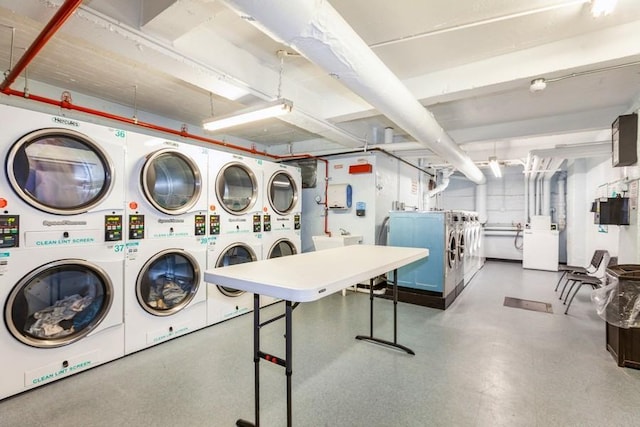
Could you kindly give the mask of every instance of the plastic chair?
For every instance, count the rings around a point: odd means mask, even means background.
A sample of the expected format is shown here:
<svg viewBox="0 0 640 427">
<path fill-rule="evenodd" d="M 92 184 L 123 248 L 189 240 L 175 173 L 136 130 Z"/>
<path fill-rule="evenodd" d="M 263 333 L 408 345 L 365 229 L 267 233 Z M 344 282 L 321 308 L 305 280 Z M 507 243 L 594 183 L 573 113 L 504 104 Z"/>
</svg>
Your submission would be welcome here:
<svg viewBox="0 0 640 427">
<path fill-rule="evenodd" d="M 564 314 L 568 314 L 569 307 L 578 292 L 583 285 L 590 285 L 594 290 L 606 285 L 606 268 L 611 267 L 617 264 L 617 257 L 608 257 L 608 251 L 603 258 L 607 258 L 606 267 L 602 270 L 602 274 L 597 276 L 593 275 L 588 275 L 577 273 L 568 275 L 567 281 L 573 282 L 565 298 L 564 304 L 566 304 L 566 308 Z M 571 291 L 577 284 L 577 286 L 570 299 L 569 298 Z M 606 263 L 602 262 L 603 266 Z"/>
<path fill-rule="evenodd" d="M 602 261 L 604 256 L 607 251 L 605 250 L 595 250 L 590 263 L 587 267 L 576 266 L 562 265 L 558 265 L 558 270 L 563 272 L 554 290 L 557 291 L 560 284 L 567 274 L 573 274 L 577 273 L 584 274 L 594 274 L 598 269 Z M 564 287 L 559 299 L 562 299 L 562 295 L 566 287 L 566 282 Z"/>
</svg>

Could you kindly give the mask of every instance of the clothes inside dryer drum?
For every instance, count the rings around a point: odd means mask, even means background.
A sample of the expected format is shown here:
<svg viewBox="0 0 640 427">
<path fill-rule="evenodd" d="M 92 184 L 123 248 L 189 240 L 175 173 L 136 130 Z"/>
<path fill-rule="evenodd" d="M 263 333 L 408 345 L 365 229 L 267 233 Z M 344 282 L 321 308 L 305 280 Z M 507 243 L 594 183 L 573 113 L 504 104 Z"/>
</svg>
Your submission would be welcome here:
<svg viewBox="0 0 640 427">
<path fill-rule="evenodd" d="M 278 214 L 283 215 L 291 212 L 297 201 L 297 189 L 294 180 L 289 174 L 283 172 L 279 172 L 274 174 L 269 183 L 269 190 L 268 195 L 269 201 L 272 207 Z"/>
<path fill-rule="evenodd" d="M 185 251 L 178 249 L 169 249 L 156 254 L 147 261 L 139 274 L 136 286 L 138 300 L 143 309 L 151 314 L 159 316 L 167 316 L 175 313 L 185 308 L 195 295 L 200 284 L 200 268 L 195 259 Z"/>
<path fill-rule="evenodd" d="M 216 195 L 223 208 L 228 212 L 237 215 L 245 213 L 253 207 L 257 198 L 257 181 L 254 173 L 242 163 L 231 163 L 224 166 L 219 173 L 216 180 Z"/>
<path fill-rule="evenodd" d="M 16 285 L 8 298 L 5 309 L 5 321 L 10 331 L 15 338 L 28 345 L 42 348 L 63 346 L 78 340 L 93 330 L 107 314 L 113 297 L 113 288 L 108 276 L 102 269 L 83 260 L 61 260 L 43 266 L 31 272 Z"/>
<path fill-rule="evenodd" d="M 152 205 L 161 212 L 172 215 L 181 214 L 187 211 L 197 202 L 201 192 L 202 183 L 199 168 L 193 160 L 177 151 L 173 150 L 162 150 L 152 154 L 148 157 L 142 170 L 142 186 L 145 196 Z"/>
<path fill-rule="evenodd" d="M 216 263 L 216 267 L 222 267 L 256 261 L 257 259 L 256 254 L 249 247 L 239 243 L 238 243 L 226 248 Z M 217 287 L 223 295 L 234 297 L 242 295 L 244 291 L 218 285 Z"/>
<path fill-rule="evenodd" d="M 44 129 L 27 134 L 16 142 L 7 156 L 7 175 L 14 190 L 23 200 L 39 210 L 55 214 L 76 214 L 85 212 L 98 204 L 110 193 L 113 183 L 113 166 L 107 154 L 92 140 L 79 132 L 63 129 Z"/>
</svg>

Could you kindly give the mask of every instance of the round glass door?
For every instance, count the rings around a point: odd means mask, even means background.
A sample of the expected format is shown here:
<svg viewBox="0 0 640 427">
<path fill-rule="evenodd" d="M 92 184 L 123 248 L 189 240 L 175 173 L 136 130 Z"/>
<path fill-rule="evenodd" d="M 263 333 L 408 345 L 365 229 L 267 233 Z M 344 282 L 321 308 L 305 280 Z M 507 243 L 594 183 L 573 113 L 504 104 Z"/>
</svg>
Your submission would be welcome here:
<svg viewBox="0 0 640 427">
<path fill-rule="evenodd" d="M 6 160 L 6 170 L 8 179 L 15 193 L 27 203 L 39 210 L 58 215 L 72 215 L 86 212 L 101 203 L 111 192 L 114 182 L 114 171 L 112 162 L 107 153 L 88 137 L 76 131 L 64 129 L 49 128 L 32 132 L 22 137 L 11 147 Z"/>
<path fill-rule="evenodd" d="M 158 316 L 168 316 L 180 311 L 187 306 L 196 294 L 200 284 L 200 266 L 194 257 L 182 249 L 167 249 L 156 254 L 148 260 L 140 271 L 136 284 L 136 293 L 139 303 L 144 310 L 151 314 Z"/>
<path fill-rule="evenodd" d="M 448 267 L 451 269 L 455 268 L 456 260 L 458 255 L 457 250 L 457 242 L 456 235 L 455 231 L 450 231 L 448 239 L 448 251 L 447 249 L 448 257 L 447 255 Z"/>
<path fill-rule="evenodd" d="M 465 243 L 466 241 L 465 236 L 465 232 L 467 231 L 460 231 L 458 234 L 458 246 L 457 244 L 458 250 L 458 260 L 461 261 L 464 259 L 465 251 Z"/>
<path fill-rule="evenodd" d="M 77 259 L 66 259 L 46 264 L 34 270 L 21 279 L 15 286 L 7 299 L 5 307 L 5 321 L 9 330 L 14 337 L 25 344 L 40 348 L 60 347 L 77 341 L 92 331 L 107 315 L 113 299 L 113 286 L 106 272 L 101 268 L 86 261 Z"/>
<path fill-rule="evenodd" d="M 222 267 L 256 261 L 257 259 L 255 252 L 249 247 L 243 244 L 237 243 L 226 248 L 217 260 L 216 267 Z M 236 297 L 242 295 L 244 291 L 218 285 L 218 288 L 223 295 L 231 297 Z"/>
<path fill-rule="evenodd" d="M 269 203 L 276 213 L 283 215 L 290 213 L 294 208 L 298 198 L 297 192 L 297 188 L 293 179 L 288 173 L 280 171 L 273 175 L 270 180 L 268 190 L 269 188 L 268 195 Z"/>
<path fill-rule="evenodd" d="M 226 164 L 219 172 L 216 181 L 216 195 L 223 208 L 228 212 L 235 215 L 239 215 L 248 211 L 255 205 L 257 197 L 257 182 L 255 174 L 244 164 L 237 162 Z"/>
<path fill-rule="evenodd" d="M 165 149 L 150 154 L 145 161 L 141 174 L 141 183 L 144 194 L 148 201 L 159 211 L 171 215 L 178 215 L 186 212 L 198 202 L 202 188 L 202 176 L 197 164 L 189 157 L 173 149 Z"/>
<path fill-rule="evenodd" d="M 297 253 L 296 249 L 292 242 L 286 239 L 280 239 L 272 246 L 270 250 L 268 255 L 268 259 L 281 257 L 293 255 Z"/>
</svg>

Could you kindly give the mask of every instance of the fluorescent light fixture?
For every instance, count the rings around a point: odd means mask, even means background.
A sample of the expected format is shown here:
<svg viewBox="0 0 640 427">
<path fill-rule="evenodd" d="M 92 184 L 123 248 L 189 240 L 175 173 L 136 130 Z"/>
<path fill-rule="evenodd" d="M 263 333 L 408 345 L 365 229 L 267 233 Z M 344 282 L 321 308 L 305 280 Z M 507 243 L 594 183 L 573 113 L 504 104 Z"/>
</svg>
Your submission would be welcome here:
<svg viewBox="0 0 640 427">
<path fill-rule="evenodd" d="M 599 17 L 609 15 L 614 9 L 618 0 L 591 0 L 591 12 L 594 17 Z"/>
<path fill-rule="evenodd" d="M 489 165 L 493 173 L 496 178 L 501 178 L 502 174 L 501 169 L 496 157 L 492 156 L 493 157 L 489 157 Z"/>
<path fill-rule="evenodd" d="M 217 117 L 214 117 L 203 122 L 204 129 L 210 131 L 215 131 L 236 126 L 279 116 L 291 112 L 293 107 L 292 102 L 285 99 L 278 99 L 278 100 L 265 104 L 244 109 L 234 113 Z"/>
</svg>

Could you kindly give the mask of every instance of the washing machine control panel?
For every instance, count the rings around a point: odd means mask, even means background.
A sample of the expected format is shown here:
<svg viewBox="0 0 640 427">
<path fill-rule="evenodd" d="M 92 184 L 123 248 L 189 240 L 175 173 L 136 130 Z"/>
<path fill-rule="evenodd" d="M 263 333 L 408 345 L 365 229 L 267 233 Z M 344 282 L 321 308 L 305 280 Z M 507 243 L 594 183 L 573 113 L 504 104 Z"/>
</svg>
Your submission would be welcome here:
<svg viewBox="0 0 640 427">
<path fill-rule="evenodd" d="M 300 230 L 301 228 L 301 215 L 299 214 L 295 214 L 294 217 L 294 230 Z"/>
<path fill-rule="evenodd" d="M 253 232 L 255 233 L 259 233 L 262 231 L 262 227 L 261 216 L 260 214 L 254 214 L 253 217 Z"/>
<path fill-rule="evenodd" d="M 104 225 L 105 233 L 105 242 L 116 241 L 121 241 L 123 237 L 122 235 L 123 229 L 123 220 L 121 215 L 106 215 L 105 218 L 105 227 Z"/>
<path fill-rule="evenodd" d="M 144 232 L 145 228 L 144 221 L 144 215 L 130 215 L 129 217 L 128 232 L 130 240 L 136 240 L 144 238 Z"/>
<path fill-rule="evenodd" d="M 263 230 L 264 232 L 268 232 L 271 231 L 271 215 L 267 214 L 263 215 Z"/>
<path fill-rule="evenodd" d="M 206 235 L 206 215 L 195 215 L 195 225 L 194 232 L 195 236 L 201 236 Z"/>
<path fill-rule="evenodd" d="M 214 214 L 215 215 L 210 215 L 209 224 L 210 231 L 209 235 L 219 235 L 220 233 L 220 215 Z"/>
<path fill-rule="evenodd" d="M 19 215 L 0 215 L 0 248 L 4 248 L 19 247 Z"/>
</svg>

